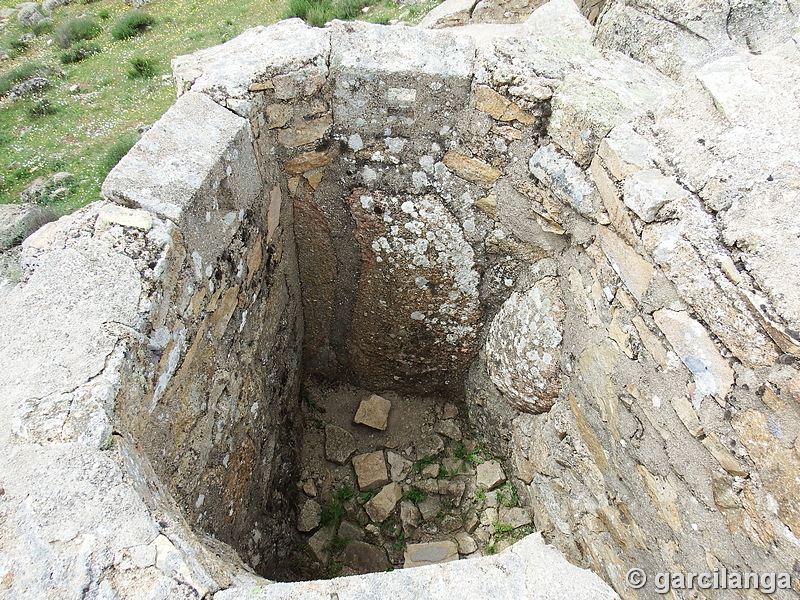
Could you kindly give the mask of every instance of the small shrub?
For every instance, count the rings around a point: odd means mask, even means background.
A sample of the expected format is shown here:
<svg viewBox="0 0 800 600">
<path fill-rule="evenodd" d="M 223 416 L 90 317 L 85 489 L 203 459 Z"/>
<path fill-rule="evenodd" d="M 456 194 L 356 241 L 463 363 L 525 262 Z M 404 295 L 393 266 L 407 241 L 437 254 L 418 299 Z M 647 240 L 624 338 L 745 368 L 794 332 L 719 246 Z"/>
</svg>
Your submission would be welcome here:
<svg viewBox="0 0 800 600">
<path fill-rule="evenodd" d="M 367 4 L 362 0 L 339 0 L 333 7 L 333 13 L 329 19 L 351 20 L 360 15 L 362 8 Z"/>
<path fill-rule="evenodd" d="M 362 505 L 367 503 L 379 493 L 378 490 L 374 490 L 370 491 L 360 492 L 358 496 L 358 502 Z"/>
<path fill-rule="evenodd" d="M 90 17 L 82 17 L 68 20 L 56 31 L 55 40 L 59 48 L 66 49 L 76 42 L 83 40 L 91 40 L 98 36 L 102 29 L 98 22 L 94 19 Z"/>
<path fill-rule="evenodd" d="M 499 488 L 498 487 L 497 494 L 498 502 L 502 505 L 508 507 L 516 507 L 520 505 L 518 494 L 514 484 L 508 481 Z"/>
<path fill-rule="evenodd" d="M 156 72 L 155 60 L 145 57 L 135 57 L 130 60 L 131 67 L 128 71 L 128 76 L 133 79 L 141 78 L 143 79 L 153 77 Z"/>
<path fill-rule="evenodd" d="M 10 50 L 12 50 L 17 55 L 24 54 L 29 48 L 29 43 L 21 38 L 15 38 L 10 41 L 8 45 Z"/>
<path fill-rule="evenodd" d="M 133 146 L 139 138 L 135 131 L 129 131 L 116 140 L 107 150 L 100 162 L 100 167 L 103 174 L 107 174 L 122 158 Z"/>
<path fill-rule="evenodd" d="M 80 62 L 92 56 L 101 52 L 101 48 L 97 43 L 83 41 L 77 43 L 71 48 L 61 53 L 59 59 L 62 64 L 70 64 Z"/>
<path fill-rule="evenodd" d="M 9 80 L 13 82 L 20 82 L 38 75 L 46 74 L 47 69 L 43 64 L 34 62 L 29 62 L 12 69 L 4 76 Z"/>
<path fill-rule="evenodd" d="M 58 112 L 58 108 L 45 98 L 32 105 L 28 110 L 28 116 L 33 119 L 41 118 L 47 116 L 55 114 Z"/>
<path fill-rule="evenodd" d="M 412 468 L 415 473 L 421 473 L 424 469 L 435 461 L 435 457 L 431 456 L 425 456 L 415 461 L 412 465 Z"/>
<path fill-rule="evenodd" d="M 98 17 L 103 20 L 106 20 L 110 18 L 110 11 L 107 9 L 101 9 L 98 13 Z"/>
<path fill-rule="evenodd" d="M 9 93 L 13 87 L 13 83 L 9 80 L 7 76 L 0 76 L 0 97 L 2 97 Z"/>
<path fill-rule="evenodd" d="M 117 40 L 122 40 L 142 34 L 156 23 L 155 18 L 148 14 L 141 11 L 132 11 L 124 16 L 122 19 L 115 24 L 111 31 L 112 37 Z"/>
<path fill-rule="evenodd" d="M 53 20 L 49 18 L 46 18 L 34 25 L 33 25 L 31 29 L 34 35 L 38 37 L 52 33 L 55 29 L 55 24 Z"/>
</svg>

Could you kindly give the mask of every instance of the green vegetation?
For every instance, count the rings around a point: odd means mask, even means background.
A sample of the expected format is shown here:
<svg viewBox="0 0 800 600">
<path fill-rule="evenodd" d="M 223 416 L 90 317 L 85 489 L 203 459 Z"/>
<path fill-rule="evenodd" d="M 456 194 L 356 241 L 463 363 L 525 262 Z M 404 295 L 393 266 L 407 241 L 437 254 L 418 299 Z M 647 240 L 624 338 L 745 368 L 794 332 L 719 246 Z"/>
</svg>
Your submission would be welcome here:
<svg viewBox="0 0 800 600">
<path fill-rule="evenodd" d="M 131 131 L 124 133 L 108 147 L 99 165 L 101 172 L 107 174 L 133 146 L 138 139 L 138 133 Z"/>
<path fill-rule="evenodd" d="M 186 2 L 179 0 L 154 0 L 147 5 L 147 12 L 133 11 L 121 0 L 78 1 L 56 9 L 51 16 L 30 29 L 11 18 L 0 32 L 0 46 L 12 57 L 0 64 L 0 130 L 6 135 L 0 143 L 0 203 L 17 202 L 20 194 L 36 177 L 53 173 L 53 165 L 75 174 L 70 196 L 56 201 L 52 208 L 61 215 L 98 198 L 102 179 L 135 140 L 137 128 L 156 121 L 175 100 L 174 82 L 158 75 L 167 72 L 171 58 L 226 41 L 250 27 L 272 24 L 289 11 L 289 0 L 258 0 Z M 405 8 L 391 0 L 368 0 L 369 6 L 360 0 L 328 0 L 335 15 L 315 18 L 356 18 L 385 23 L 394 18 L 412 22 L 411 12 L 424 12 L 418 8 Z M 14 85 L 33 76 L 45 76 L 51 85 L 50 90 L 34 89 L 30 99 L 13 99 L 9 94 Z M 154 75 L 129 77 L 134 57 L 145 57 L 153 61 Z M 55 116 L 38 117 L 43 100 L 59 110 Z"/>
<path fill-rule="evenodd" d="M 28 112 L 29 117 L 34 119 L 56 114 L 58 111 L 58 107 L 52 104 L 47 98 L 40 100 L 29 107 Z"/>
<path fill-rule="evenodd" d="M 415 461 L 412 465 L 412 468 L 415 473 L 421 473 L 425 468 L 433 463 L 436 459 L 432 456 L 425 456 Z"/>
<path fill-rule="evenodd" d="M 418 503 L 424 500 L 426 496 L 425 492 L 416 487 L 412 487 L 412 488 L 406 491 L 402 495 L 402 499 L 406 500 L 410 500 L 415 503 Z"/>
<path fill-rule="evenodd" d="M 310 25 L 317 27 L 322 27 L 328 22 L 335 19 L 346 20 L 351 20 L 360 14 L 362 9 L 367 4 L 367 0 L 289 0 L 289 5 L 283 16 L 287 18 L 298 17 L 303 19 Z"/>
<path fill-rule="evenodd" d="M 373 491 L 360 492 L 358 496 L 358 501 L 361 505 L 365 504 L 370 500 L 376 496 L 380 492 L 377 490 L 371 490 Z"/>
<path fill-rule="evenodd" d="M 114 25 L 111 31 L 111 36 L 116 40 L 125 40 L 129 38 L 143 34 L 156 23 L 156 19 L 152 16 L 141 11 L 132 11 L 126 15 Z"/>
<path fill-rule="evenodd" d="M 497 497 L 500 504 L 507 507 L 516 507 L 520 506 L 520 503 L 516 488 L 511 481 L 506 481 L 502 486 L 497 489 Z"/>
<path fill-rule="evenodd" d="M 66 49 L 76 42 L 83 40 L 90 40 L 96 38 L 100 33 L 102 29 L 100 25 L 94 18 L 88 17 L 80 17 L 68 21 L 59 27 L 55 35 L 55 41 L 59 48 Z"/>
<path fill-rule="evenodd" d="M 63 52 L 59 55 L 59 59 L 62 64 L 71 64 L 79 62 L 99 53 L 102 49 L 99 44 L 86 41 L 81 41 L 76 43 L 69 49 Z"/>
<path fill-rule="evenodd" d="M 131 67 L 128 71 L 128 77 L 132 79 L 149 78 L 153 77 L 156 73 L 156 68 L 155 61 L 150 58 L 139 56 L 131 58 L 129 62 Z"/>
<path fill-rule="evenodd" d="M 336 490 L 331 499 L 326 502 L 322 509 L 320 516 L 320 522 L 322 526 L 329 526 L 338 527 L 346 513 L 344 503 L 353 498 L 355 494 L 353 488 L 346 484 Z"/>
</svg>

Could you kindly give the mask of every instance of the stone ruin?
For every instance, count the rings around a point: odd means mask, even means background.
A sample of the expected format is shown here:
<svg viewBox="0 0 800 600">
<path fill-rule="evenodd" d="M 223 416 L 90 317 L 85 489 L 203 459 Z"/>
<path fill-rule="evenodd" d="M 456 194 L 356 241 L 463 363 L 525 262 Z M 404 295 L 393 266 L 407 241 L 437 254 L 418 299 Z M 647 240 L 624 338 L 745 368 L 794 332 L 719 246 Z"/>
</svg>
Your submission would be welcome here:
<svg viewBox="0 0 800 600">
<path fill-rule="evenodd" d="M 593 26 L 570 0 L 550 0 L 523 22 L 430 29 L 337 22 L 316 30 L 295 19 L 249 30 L 231 42 L 174 60 L 178 100 L 107 177 L 99 201 L 44 227 L 23 242 L 23 279 L 3 292 L 0 333 L 0 595 L 14 599 L 115 598 L 539 598 L 657 598 L 652 585 L 634 590 L 625 579 L 633 566 L 648 572 L 790 572 L 794 590 L 778 590 L 774 598 L 796 598 L 800 560 L 800 224 L 800 59 L 796 3 L 607 1 Z M 301 382 L 309 376 L 420 395 L 441 394 L 463 403 L 473 425 L 504 460 L 532 514 L 536 532 L 496 556 L 329 580 L 278 584 L 260 577 L 294 534 Z M 696 590 L 671 592 L 673 598 L 755 598 L 758 591 Z"/>
</svg>

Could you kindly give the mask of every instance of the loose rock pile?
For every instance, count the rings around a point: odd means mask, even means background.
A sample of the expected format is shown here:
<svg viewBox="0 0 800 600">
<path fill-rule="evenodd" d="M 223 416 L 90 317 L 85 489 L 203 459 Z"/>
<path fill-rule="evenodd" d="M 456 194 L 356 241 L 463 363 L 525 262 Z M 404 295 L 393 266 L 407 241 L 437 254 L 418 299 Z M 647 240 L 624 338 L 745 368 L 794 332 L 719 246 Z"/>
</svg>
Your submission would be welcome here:
<svg viewBox="0 0 800 600">
<path fill-rule="evenodd" d="M 459 406 L 439 399 L 401 396 L 391 391 L 379 396 L 351 386 L 326 387 L 308 383 L 305 393 L 306 413 L 297 529 L 306 536 L 308 551 L 300 549 L 295 560 L 296 577 L 318 578 L 412 567 L 496 553 L 532 530 L 530 512 L 521 506 L 514 482 L 507 478 L 505 469 L 479 440 L 470 434 Z"/>
</svg>

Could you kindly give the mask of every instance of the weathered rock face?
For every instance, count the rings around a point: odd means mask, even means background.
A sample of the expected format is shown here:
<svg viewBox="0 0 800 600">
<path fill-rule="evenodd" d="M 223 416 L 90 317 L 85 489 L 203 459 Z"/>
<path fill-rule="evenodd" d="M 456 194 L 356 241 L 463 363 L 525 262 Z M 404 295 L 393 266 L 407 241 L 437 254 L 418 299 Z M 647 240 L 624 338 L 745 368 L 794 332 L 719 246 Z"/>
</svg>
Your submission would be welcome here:
<svg viewBox="0 0 800 600">
<path fill-rule="evenodd" d="M 714 570 L 790 573 L 799 559 L 796 459 L 800 420 L 800 304 L 796 246 L 799 112 L 793 98 L 800 65 L 786 7 L 744 2 L 734 7 L 609 3 L 595 29 L 569 1 L 554 0 L 519 25 L 439 31 L 345 23 L 314 30 L 295 20 L 252 30 L 227 44 L 174 61 L 181 98 L 107 178 L 103 201 L 46 227 L 25 243 L 22 282 L 2 295 L 0 442 L 10 450 L 0 457 L 0 565 L 2 585 L 38 598 L 63 598 L 87 589 L 96 595 L 235 598 L 250 594 L 247 571 L 187 528 L 194 525 L 229 543 L 264 574 L 280 561 L 280 537 L 298 522 L 288 492 L 295 468 L 293 431 L 301 370 L 379 387 L 456 391 L 464 384 L 471 420 L 509 460 L 480 470 L 489 487 L 515 477 L 533 506 L 533 526 L 577 564 L 595 569 L 626 599 L 659 597 L 651 587 L 633 591 L 623 577 L 631 566 L 653 573 Z M 381 577 L 380 582 L 403 582 L 409 597 L 436 596 L 443 582 L 458 581 L 477 597 L 496 595 L 474 573 L 506 573 L 491 584 L 546 591 L 545 597 L 614 597 L 596 578 L 585 584 L 532 585 L 536 573 L 554 573 L 525 562 L 549 554 L 531 540 L 470 570 L 453 563 Z M 437 507 L 404 505 L 396 481 L 409 466 L 381 448 L 365 468 L 364 489 L 382 489 L 369 508 L 377 521 L 398 504 L 409 529 Z M 366 576 L 298 587 L 266 584 L 254 593 L 273 598 L 316 592 L 364 597 L 366 585 L 385 596 L 383 584 Z M 351 439 L 332 427 L 325 436 L 326 456 L 345 464 L 356 450 Z M 309 545 L 321 557 L 333 539 L 318 531 Z M 308 504 L 302 527 L 314 530 L 316 507 Z M 442 541 L 451 554 L 468 539 Z M 31 492 L 38 487 L 65 490 L 56 496 Z M 497 510 L 516 524 L 528 515 Z M 62 567 L 80 563 L 81 576 Z M 458 440 L 458 427 L 440 433 Z"/>
<path fill-rule="evenodd" d="M 504 303 L 492 322 L 486 346 L 487 364 L 491 380 L 513 406 L 525 412 L 540 413 L 549 410 L 559 395 L 561 388 L 560 350 L 562 338 L 562 323 L 565 316 L 565 308 L 561 298 L 558 280 L 554 278 L 544 278 L 536 283 L 529 291 L 523 294 L 515 293 Z"/>
</svg>

